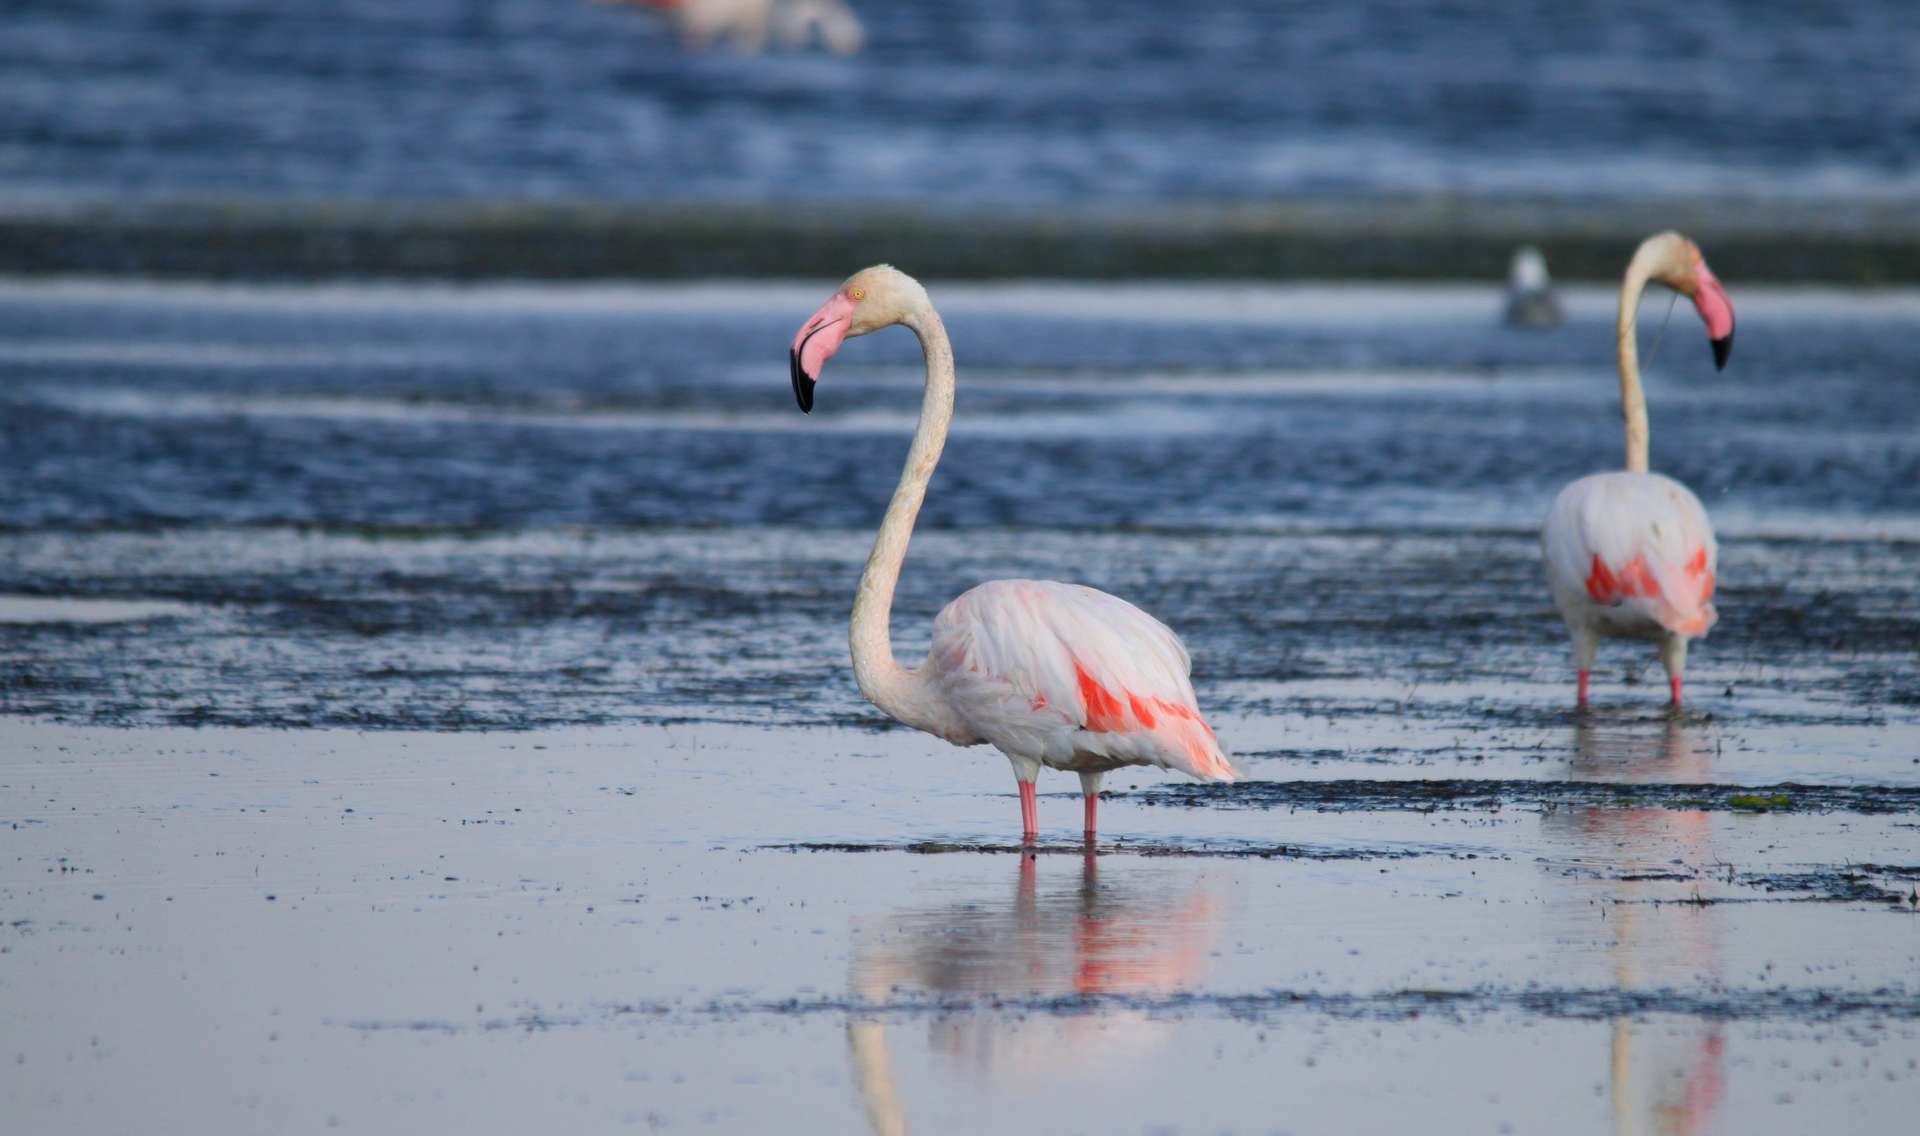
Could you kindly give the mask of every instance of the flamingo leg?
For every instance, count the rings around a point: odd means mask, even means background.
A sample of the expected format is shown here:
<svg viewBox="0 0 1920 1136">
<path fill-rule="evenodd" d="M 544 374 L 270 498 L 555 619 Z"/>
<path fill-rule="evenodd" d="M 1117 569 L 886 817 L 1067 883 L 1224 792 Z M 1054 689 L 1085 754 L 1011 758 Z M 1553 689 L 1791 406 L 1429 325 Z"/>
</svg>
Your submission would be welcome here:
<svg viewBox="0 0 1920 1136">
<path fill-rule="evenodd" d="M 1021 804 L 1023 831 L 1023 839 L 1027 842 L 1033 842 L 1038 836 L 1036 786 L 1034 781 L 1022 780 L 1018 782 Z"/>
<path fill-rule="evenodd" d="M 1581 707 L 1585 707 L 1588 703 L 1588 695 L 1590 675 L 1590 671 L 1586 669 L 1580 669 L 1577 673 L 1577 704 Z"/>
<path fill-rule="evenodd" d="M 1682 693 L 1683 681 L 1681 675 L 1670 675 L 1671 704 L 1677 708 L 1683 704 Z"/>
<path fill-rule="evenodd" d="M 1105 774 L 1101 772 L 1081 772 L 1080 777 L 1083 793 L 1085 814 L 1084 838 L 1090 843 L 1095 839 L 1097 824 L 1097 803 L 1100 786 Z"/>
</svg>

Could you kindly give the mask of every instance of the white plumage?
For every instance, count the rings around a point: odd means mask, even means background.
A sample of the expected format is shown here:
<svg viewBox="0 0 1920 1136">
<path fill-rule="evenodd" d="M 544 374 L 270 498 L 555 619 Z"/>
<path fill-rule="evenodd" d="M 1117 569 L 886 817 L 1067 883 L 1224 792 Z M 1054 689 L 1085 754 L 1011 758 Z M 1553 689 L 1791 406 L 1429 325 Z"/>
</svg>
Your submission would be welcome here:
<svg viewBox="0 0 1920 1136">
<path fill-rule="evenodd" d="M 1233 768 L 1201 717 L 1190 681 L 1190 655 L 1167 626 L 1128 602 L 1083 585 L 1036 580 L 998 580 L 979 585 L 954 600 L 936 616 L 927 669 L 969 731 L 1006 754 L 1028 781 L 1044 766 L 1083 773 L 1098 773 L 1128 765 L 1155 765 L 1207 779 L 1233 780 Z"/>
<path fill-rule="evenodd" d="M 1570 631 L 1576 656 L 1578 701 L 1584 706 L 1598 640 L 1606 636 L 1657 641 L 1675 705 L 1680 705 L 1688 641 L 1706 635 L 1718 618 L 1712 602 L 1717 574 L 1717 542 L 1700 499 L 1674 479 L 1648 471 L 1649 429 L 1638 363 L 1636 338 L 1638 303 L 1648 281 L 1657 279 L 1692 299 L 1706 325 L 1717 365 L 1723 365 L 1731 350 L 1734 324 L 1731 303 L 1695 244 L 1671 231 L 1650 237 L 1638 247 L 1623 278 L 1616 331 L 1626 446 L 1626 471 L 1593 474 L 1569 484 L 1552 503 L 1541 537 L 1552 595 Z"/>
<path fill-rule="evenodd" d="M 1571 483 L 1555 498 L 1541 539 L 1554 600 L 1575 639 L 1582 671 L 1590 668 L 1595 637 L 1615 637 L 1663 640 L 1668 636 L 1699 637 L 1709 631 L 1718 617 L 1711 602 L 1717 569 L 1717 543 L 1703 506 L 1689 489 L 1665 475 L 1622 471 L 1590 475 Z"/>
</svg>

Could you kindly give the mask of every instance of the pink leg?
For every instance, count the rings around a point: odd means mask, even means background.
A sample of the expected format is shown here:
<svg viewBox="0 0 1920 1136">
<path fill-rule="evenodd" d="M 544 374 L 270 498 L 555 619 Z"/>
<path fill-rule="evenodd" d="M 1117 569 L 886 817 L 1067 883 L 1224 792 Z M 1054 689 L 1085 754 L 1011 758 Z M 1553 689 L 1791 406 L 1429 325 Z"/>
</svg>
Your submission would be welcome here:
<svg viewBox="0 0 1920 1136">
<path fill-rule="evenodd" d="M 1585 707 L 1588 703 L 1588 694 L 1590 675 L 1590 671 L 1584 669 L 1577 671 L 1577 704 L 1581 707 Z"/>
<path fill-rule="evenodd" d="M 1096 820 L 1098 798 L 1097 793 L 1087 793 L 1084 798 L 1085 818 L 1084 834 L 1089 840 L 1095 836 L 1097 827 Z"/>
<path fill-rule="evenodd" d="M 1018 781 L 1021 803 L 1023 830 L 1023 839 L 1027 842 L 1035 841 L 1038 833 L 1037 815 L 1036 784 L 1032 781 Z"/>
<path fill-rule="evenodd" d="M 1682 688 L 1683 684 L 1681 676 L 1673 674 L 1670 678 L 1671 704 L 1677 707 L 1682 705 Z"/>
</svg>

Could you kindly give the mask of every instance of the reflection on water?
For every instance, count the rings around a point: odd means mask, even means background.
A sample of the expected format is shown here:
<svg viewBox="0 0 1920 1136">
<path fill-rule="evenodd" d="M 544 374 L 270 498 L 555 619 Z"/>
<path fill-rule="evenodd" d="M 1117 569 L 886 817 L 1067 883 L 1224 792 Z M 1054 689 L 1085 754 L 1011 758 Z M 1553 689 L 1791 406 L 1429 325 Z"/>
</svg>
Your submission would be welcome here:
<svg viewBox="0 0 1920 1136">
<path fill-rule="evenodd" d="M 1713 780 L 1713 764 L 1719 742 L 1717 729 L 1709 724 L 1690 723 L 1661 709 L 1656 717 L 1628 710 L 1597 710 L 1583 713 L 1574 731 L 1574 747 L 1568 770 L 1572 779 L 1601 782 L 1647 782 L 1698 783 Z M 1615 810 L 1593 809 L 1595 823 L 1606 824 L 1624 815 Z M 1696 814 L 1668 812 L 1675 816 Z"/>
<path fill-rule="evenodd" d="M 1722 1024 L 1700 1019 L 1649 1021 L 1620 1018 L 1612 1022 L 1608 1060 L 1609 1097 L 1616 1133 L 1698 1134 L 1710 1130 L 1725 1089 L 1725 1038 Z M 1653 908 L 1640 901 L 1672 897 L 1670 878 L 1613 880 L 1605 903 L 1616 989 L 1646 989 L 1648 970 L 1671 973 L 1677 960 L 1704 983 L 1719 983 L 1722 968 L 1717 938 L 1719 923 L 1710 907 L 1677 905 Z M 1710 817 L 1706 812 L 1659 808 L 1580 808 L 1545 814 L 1544 823 L 1552 836 L 1598 862 L 1642 861 L 1647 870 L 1626 875 L 1666 875 L 1683 864 L 1697 870 L 1716 861 Z M 1710 780 L 1716 742 L 1710 729 L 1671 715 L 1662 723 L 1592 714 L 1576 725 L 1570 775 L 1581 780 L 1700 782 Z M 1567 903 L 1585 906 L 1593 896 L 1585 888 L 1565 891 Z"/>
<path fill-rule="evenodd" d="M 853 960 L 850 987 L 858 1001 L 877 1006 L 895 998 L 955 1005 L 929 1019 L 929 1048 L 982 1085 L 1056 1073 L 1064 1066 L 1143 1057 L 1161 1044 L 1173 1024 L 1127 1007 L 1125 996 L 1165 993 L 1196 981 L 1204 967 L 1218 922 L 1220 902 L 1204 873 L 1182 869 L 1144 874 L 1130 866 L 1126 874 L 1102 881 L 1097 856 L 1087 854 L 1072 885 L 1041 885 L 1037 858 L 1022 855 L 1011 895 L 904 911 L 859 929 L 864 942 Z M 856 1080 L 875 1132 L 890 1135 L 907 1131 L 907 1116 L 887 1047 L 887 1017 L 875 1015 L 849 1019 L 848 1036 Z M 1034 1000 L 1113 997 L 1088 1013 L 1032 1014 Z"/>
</svg>

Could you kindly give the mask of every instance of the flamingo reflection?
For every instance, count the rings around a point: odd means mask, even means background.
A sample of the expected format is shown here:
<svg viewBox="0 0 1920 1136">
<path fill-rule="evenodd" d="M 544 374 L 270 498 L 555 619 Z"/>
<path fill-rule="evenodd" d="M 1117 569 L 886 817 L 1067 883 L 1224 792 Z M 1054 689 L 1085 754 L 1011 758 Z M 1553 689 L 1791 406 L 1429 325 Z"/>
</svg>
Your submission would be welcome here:
<svg viewBox="0 0 1920 1136">
<path fill-rule="evenodd" d="M 859 1001 L 876 1006 L 897 998 L 955 1004 L 952 1012 L 935 1012 L 928 1021 L 930 1049 L 981 1082 L 1057 1074 L 1062 1066 L 1143 1058 L 1164 1041 L 1171 1025 L 1125 1003 L 1125 996 L 1168 992 L 1192 985 L 1206 963 L 1216 923 L 1217 901 L 1204 874 L 1165 871 L 1102 883 L 1096 855 L 1088 853 L 1074 885 L 1041 887 L 1039 860 L 1022 854 L 1011 901 L 990 900 L 904 910 L 866 929 L 852 965 L 850 986 Z M 887 1046 L 885 1014 L 852 1016 L 847 1028 L 856 1081 L 875 1133 L 891 1136 L 908 1130 Z M 1119 997 L 1091 1013 L 1031 1014 L 1033 1001 L 1080 996 Z"/>
<path fill-rule="evenodd" d="M 1649 1022 L 1620 1018 L 1612 1023 L 1608 1064 L 1611 1108 L 1615 1132 L 1690 1136 L 1710 1129 L 1724 1094 L 1725 1037 L 1720 1023 L 1702 1020 Z M 1649 907 L 1637 901 L 1670 894 L 1671 883 L 1629 879 L 1613 881 L 1607 914 L 1615 988 L 1626 990 L 1647 989 L 1649 969 L 1670 974 L 1678 961 L 1706 981 L 1720 977 L 1719 922 L 1712 908 L 1696 906 Z M 1698 810 L 1588 807 L 1548 814 L 1543 821 L 1550 835 L 1581 848 L 1581 857 L 1618 867 L 1625 861 L 1643 861 L 1648 869 L 1671 872 L 1675 860 L 1699 870 L 1716 862 L 1710 815 Z M 1645 720 L 1589 715 L 1576 727 L 1570 773 L 1577 779 L 1599 781 L 1662 781 L 1696 783 L 1711 780 L 1713 745 L 1710 735 L 1692 734 L 1681 718 L 1667 717 L 1655 733 Z M 1590 893 L 1575 891 L 1568 898 L 1584 906 Z"/>
</svg>

